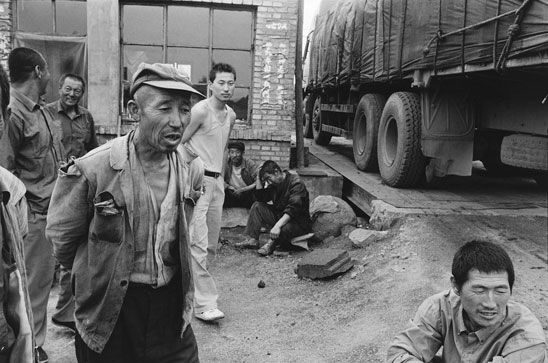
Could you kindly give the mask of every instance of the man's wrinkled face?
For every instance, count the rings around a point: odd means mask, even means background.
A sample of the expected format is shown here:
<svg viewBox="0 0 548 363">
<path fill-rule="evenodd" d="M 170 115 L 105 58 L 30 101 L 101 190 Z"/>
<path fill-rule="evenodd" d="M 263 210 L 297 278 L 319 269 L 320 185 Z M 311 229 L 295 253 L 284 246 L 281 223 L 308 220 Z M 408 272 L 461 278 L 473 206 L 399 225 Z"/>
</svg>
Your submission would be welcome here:
<svg viewBox="0 0 548 363">
<path fill-rule="evenodd" d="M 235 86 L 235 82 L 234 73 L 221 72 L 216 74 L 216 76 L 213 82 L 210 82 L 210 88 L 212 96 L 223 102 L 228 102 L 231 98 L 234 92 Z"/>
<path fill-rule="evenodd" d="M 229 148 L 228 151 L 228 155 L 230 159 L 234 165 L 238 166 L 242 163 L 243 157 L 243 153 L 241 150 L 234 148 Z"/>
<path fill-rule="evenodd" d="M 474 331 L 499 324 L 506 317 L 506 307 L 511 295 L 507 271 L 499 272 L 485 273 L 474 269 L 469 271 L 468 275 L 468 279 L 463 285 L 459 294 L 461 298 L 462 307 L 465 313 L 465 323 L 467 323 L 467 329 Z"/>
<path fill-rule="evenodd" d="M 137 103 L 137 111 L 134 112 L 133 117 L 139 121 L 140 138 L 151 147 L 159 152 L 168 153 L 175 151 L 181 140 L 185 126 L 190 122 L 190 98 L 187 92 L 163 89 L 147 86 L 143 86 L 137 92 L 135 96 L 136 100 L 131 102 Z"/>
<path fill-rule="evenodd" d="M 83 83 L 77 79 L 67 77 L 64 81 L 59 90 L 60 101 L 64 108 L 68 108 L 73 107 L 78 104 L 84 94 Z"/>
</svg>

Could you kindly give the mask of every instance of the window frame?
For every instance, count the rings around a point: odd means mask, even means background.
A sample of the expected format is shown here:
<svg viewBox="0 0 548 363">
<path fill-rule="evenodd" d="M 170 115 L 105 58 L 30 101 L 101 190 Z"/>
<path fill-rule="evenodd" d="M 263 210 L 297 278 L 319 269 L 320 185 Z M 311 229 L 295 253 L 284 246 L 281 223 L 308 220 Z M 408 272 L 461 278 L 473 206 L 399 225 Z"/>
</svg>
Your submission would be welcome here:
<svg viewBox="0 0 548 363">
<path fill-rule="evenodd" d="M 214 51 L 239 51 L 248 53 L 250 58 L 250 67 L 249 74 L 244 78 L 249 78 L 249 84 L 238 83 L 238 79 L 241 79 L 238 72 L 236 84 L 236 89 L 240 89 L 247 90 L 247 111 L 245 120 L 237 120 L 246 125 L 251 124 L 252 111 L 253 85 L 253 75 L 255 48 L 256 20 L 257 8 L 252 6 L 228 5 L 209 3 L 179 2 L 165 2 L 142 1 L 136 0 L 128 1 L 120 0 L 120 75 L 128 73 L 124 71 L 125 46 L 162 46 L 161 54 L 163 63 L 168 63 L 169 54 L 169 49 L 182 49 L 207 50 L 208 62 L 206 78 L 206 82 L 198 82 L 192 84 L 206 89 L 206 96 L 209 95 L 209 91 L 208 76 L 213 58 Z M 189 46 L 177 45 L 170 45 L 169 40 L 169 7 L 176 7 L 179 6 L 198 8 L 204 8 L 208 10 L 208 42 L 207 47 L 194 45 Z M 124 38 L 124 18 L 125 6 L 133 6 L 153 6 L 162 8 L 162 28 L 163 37 L 162 44 L 126 42 Z M 250 39 L 249 49 L 222 47 L 213 47 L 214 14 L 215 10 L 241 11 L 250 13 L 251 21 L 249 32 Z M 124 75 L 121 78 L 121 93 L 123 96 Z M 120 102 L 123 106 L 119 113 L 123 114 L 124 102 Z M 125 83 L 131 80 L 126 78 Z"/>
<path fill-rule="evenodd" d="M 87 8 L 86 11 L 86 28 L 84 34 L 73 34 L 57 33 L 58 29 L 57 20 L 57 1 L 67 1 L 80 2 L 87 3 L 87 0 L 46 0 L 42 1 L 45 3 L 49 2 L 51 7 L 52 25 L 51 31 L 47 32 L 40 32 L 24 30 L 20 30 L 20 14 L 22 11 L 20 8 L 26 0 L 12 0 L 13 17 L 13 27 L 14 31 L 19 32 L 26 32 L 35 34 L 39 34 L 61 36 L 79 36 L 77 37 L 87 36 L 88 31 L 87 26 Z"/>
</svg>

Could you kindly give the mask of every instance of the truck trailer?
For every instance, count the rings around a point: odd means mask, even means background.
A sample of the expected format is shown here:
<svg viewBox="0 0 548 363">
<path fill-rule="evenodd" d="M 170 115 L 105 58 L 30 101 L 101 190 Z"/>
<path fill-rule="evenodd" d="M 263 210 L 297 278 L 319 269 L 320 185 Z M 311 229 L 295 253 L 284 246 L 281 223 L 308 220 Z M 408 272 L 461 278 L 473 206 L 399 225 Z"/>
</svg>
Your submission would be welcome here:
<svg viewBox="0 0 548 363">
<path fill-rule="evenodd" d="M 494 173 L 523 173 L 534 177 L 542 187 L 546 187 L 548 160 L 548 0 L 332 0 L 322 4 L 307 45 L 309 74 L 305 94 L 305 111 L 304 134 L 320 145 L 328 145 L 333 135 L 352 138 L 354 159 L 358 169 L 366 171 L 379 170 L 383 181 L 389 186 L 401 188 L 435 184 L 448 175 L 471 176 L 473 160 L 481 160 L 488 171 Z"/>
</svg>

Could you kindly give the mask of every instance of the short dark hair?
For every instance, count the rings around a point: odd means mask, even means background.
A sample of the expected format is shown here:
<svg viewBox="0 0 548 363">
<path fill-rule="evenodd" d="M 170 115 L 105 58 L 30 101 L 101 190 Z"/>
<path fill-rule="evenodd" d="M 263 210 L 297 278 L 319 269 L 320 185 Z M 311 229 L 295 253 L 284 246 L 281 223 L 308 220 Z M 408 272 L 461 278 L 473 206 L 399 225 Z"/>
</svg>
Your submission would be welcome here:
<svg viewBox="0 0 548 363">
<path fill-rule="evenodd" d="M 61 88 L 67 78 L 71 78 L 77 80 L 82 83 L 83 88 L 82 91 L 85 92 L 86 87 L 86 83 L 84 79 L 84 78 L 79 75 L 70 73 L 64 73 L 59 79 L 59 87 Z"/>
<path fill-rule="evenodd" d="M 236 72 L 234 68 L 229 64 L 225 63 L 214 63 L 209 73 L 209 78 L 210 82 L 214 82 L 217 73 L 232 73 L 234 76 L 234 80 L 236 80 Z"/>
<path fill-rule="evenodd" d="M 271 160 L 268 160 L 263 163 L 261 168 L 259 172 L 259 178 L 263 180 L 264 175 L 267 174 L 273 174 L 277 171 L 281 172 L 281 169 L 277 163 Z"/>
<path fill-rule="evenodd" d="M 513 264 L 507 252 L 501 247 L 491 242 L 476 240 L 472 240 L 461 247 L 456 253 L 453 259 L 452 268 L 452 274 L 456 285 L 459 291 L 468 279 L 469 273 L 472 269 L 476 269 L 481 272 L 486 273 L 501 272 L 506 271 L 508 275 L 508 280 L 511 292 L 513 287 L 515 276 Z"/>
<path fill-rule="evenodd" d="M 8 107 L 10 99 L 10 91 L 8 77 L 2 65 L 0 63 L 0 96 L 1 100 L 0 104 L 1 110 L 1 116 L 4 117 L 6 116 L 7 107 Z"/>
<path fill-rule="evenodd" d="M 10 73 L 10 78 L 12 83 L 24 82 L 29 79 L 36 66 L 39 66 L 43 68 L 46 66 L 46 62 L 44 58 L 40 53 L 33 49 L 24 47 L 20 47 L 12 50 L 8 57 L 8 66 Z"/>
</svg>

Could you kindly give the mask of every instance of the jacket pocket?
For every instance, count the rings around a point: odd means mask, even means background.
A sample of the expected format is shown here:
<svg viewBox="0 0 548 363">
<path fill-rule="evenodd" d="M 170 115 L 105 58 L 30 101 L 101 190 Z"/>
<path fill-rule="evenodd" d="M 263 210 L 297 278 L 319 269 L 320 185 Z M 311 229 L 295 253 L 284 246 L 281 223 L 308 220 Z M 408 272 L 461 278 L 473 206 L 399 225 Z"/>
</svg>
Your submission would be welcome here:
<svg viewBox="0 0 548 363">
<path fill-rule="evenodd" d="M 116 204 L 114 198 L 110 192 L 101 192 L 94 200 L 94 216 L 90 226 L 90 236 L 92 241 L 97 242 L 104 242 L 120 244 L 123 240 L 124 232 L 124 209 Z"/>
</svg>

